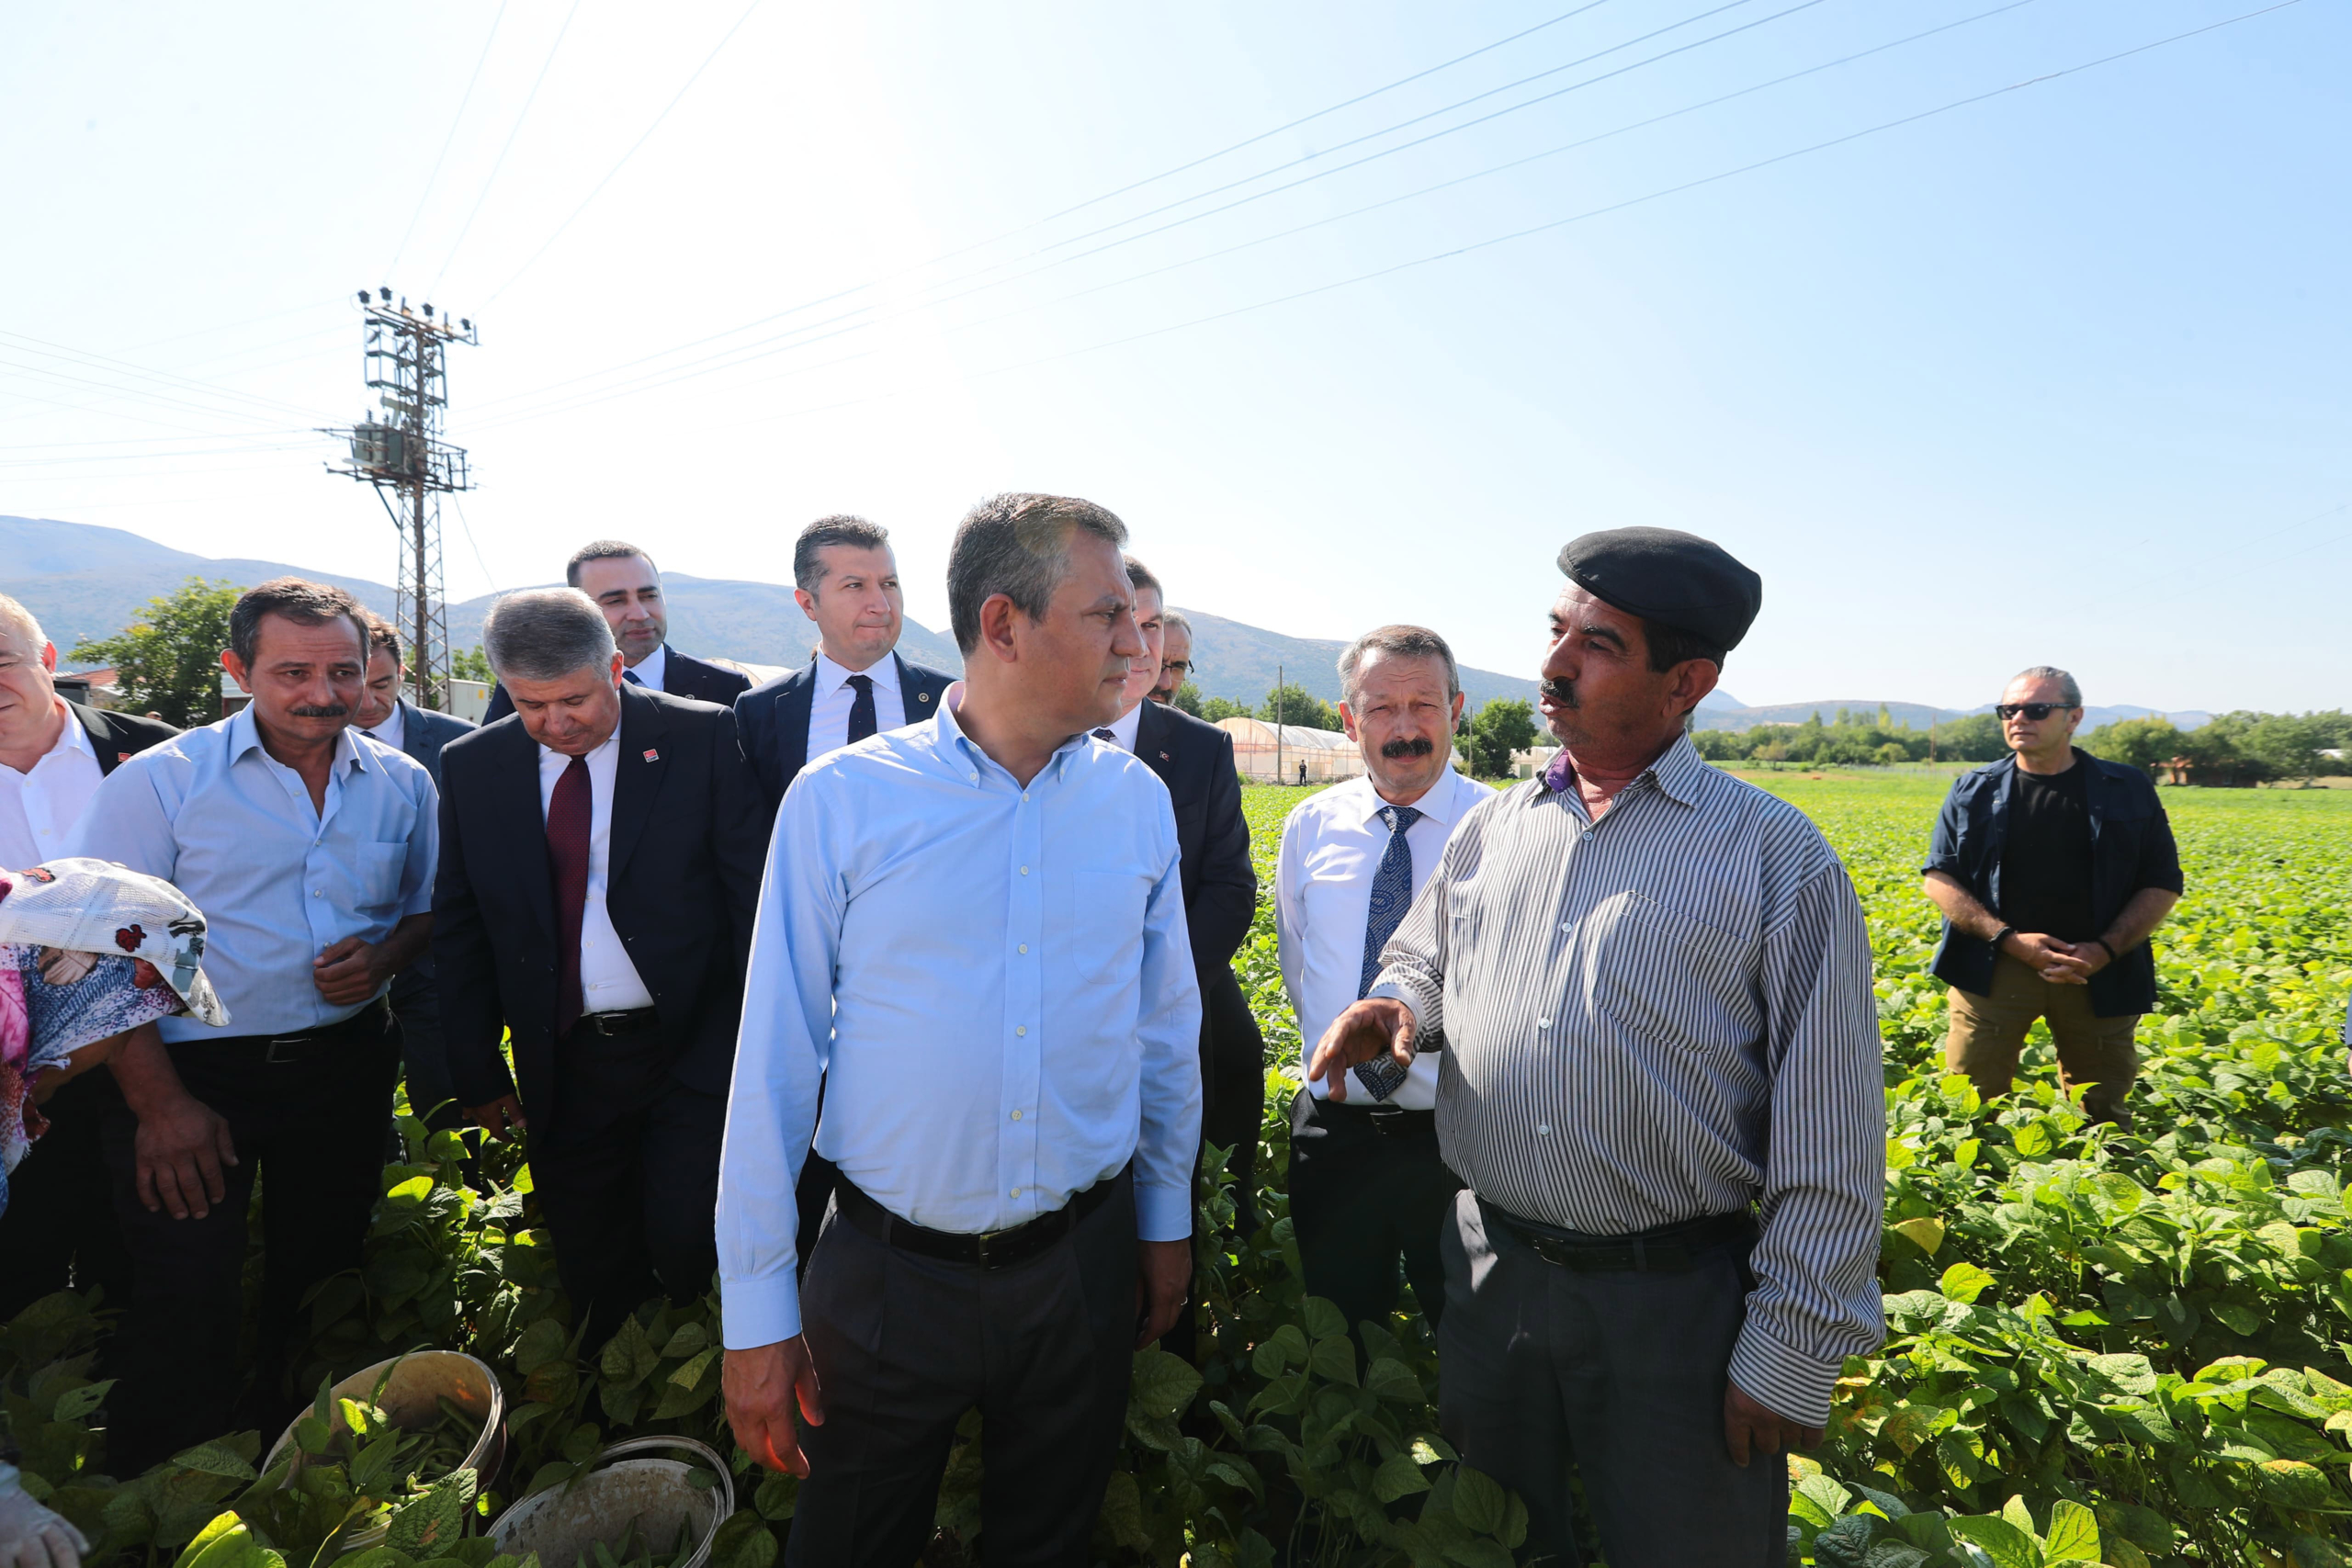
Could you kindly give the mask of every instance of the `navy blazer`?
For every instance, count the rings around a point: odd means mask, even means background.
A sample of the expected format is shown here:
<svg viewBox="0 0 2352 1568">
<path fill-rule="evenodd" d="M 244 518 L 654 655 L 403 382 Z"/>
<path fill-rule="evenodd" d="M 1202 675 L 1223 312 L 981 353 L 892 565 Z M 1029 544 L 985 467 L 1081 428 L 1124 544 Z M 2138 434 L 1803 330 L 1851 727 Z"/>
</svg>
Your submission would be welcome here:
<svg viewBox="0 0 2352 1568">
<path fill-rule="evenodd" d="M 402 751 L 426 768 L 437 790 L 441 783 L 441 755 L 446 745 L 478 728 L 473 722 L 453 715 L 421 709 L 403 697 L 398 702 L 402 713 Z"/>
<path fill-rule="evenodd" d="M 806 665 L 752 688 L 734 699 L 738 734 L 745 754 L 774 810 L 808 759 L 808 735 L 813 702 L 816 664 L 814 655 Z M 919 723 L 934 714 L 956 676 L 910 663 L 893 652 L 908 723 Z"/>
<path fill-rule="evenodd" d="M 2138 891 L 2155 886 L 2177 894 L 2183 890 L 2177 845 L 2154 784 L 2141 769 L 2076 751 L 2077 764 L 2086 768 L 2086 795 L 2093 845 L 2092 910 L 2098 928 L 2107 929 Z M 2016 767 L 2014 755 L 1960 774 L 1942 808 L 1923 873 L 1942 872 L 1962 884 L 1979 901 L 1996 912 L 2000 909 L 2000 870 Z M 2119 1017 L 2153 1011 L 2157 998 L 2152 948 L 2143 941 L 2088 978 L 2089 996 L 2097 1017 Z M 1991 994 L 1996 952 L 1991 943 L 1958 931 L 1946 919 L 1931 972 L 1950 985 L 1980 996 Z"/>
<path fill-rule="evenodd" d="M 739 749 L 729 709 L 636 688 L 623 688 L 619 753 L 609 832 L 607 914 L 661 1016 L 658 1041 L 676 1077 L 706 1093 L 725 1094 L 729 1085 L 766 841 L 766 811 Z M 555 1101 L 553 1079 L 560 1055 L 553 1030 L 560 953 L 539 789 L 539 749 L 514 716 L 451 741 L 445 750 L 433 944 L 451 1077 L 461 1105 L 486 1105 L 518 1088 L 535 1136 L 544 1135 Z M 512 1031 L 514 1076 L 500 1055 L 501 1033 Z"/>
<path fill-rule="evenodd" d="M 667 650 L 663 690 L 667 694 L 726 706 L 752 685 L 748 675 L 698 660 L 672 648 Z M 502 684 L 494 686 L 481 724 L 485 726 L 497 722 L 514 710 Z"/>
<path fill-rule="evenodd" d="M 68 700 L 66 705 L 72 716 L 82 726 L 104 777 L 130 757 L 182 733 L 178 728 L 164 721 L 99 708 Z"/>
</svg>

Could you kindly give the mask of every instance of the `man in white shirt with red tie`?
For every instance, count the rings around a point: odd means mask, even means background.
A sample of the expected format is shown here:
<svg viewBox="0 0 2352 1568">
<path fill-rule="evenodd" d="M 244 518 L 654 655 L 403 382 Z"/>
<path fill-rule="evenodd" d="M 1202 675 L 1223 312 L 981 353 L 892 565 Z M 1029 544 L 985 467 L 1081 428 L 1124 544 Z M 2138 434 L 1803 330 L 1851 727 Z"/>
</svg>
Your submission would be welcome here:
<svg viewBox="0 0 2352 1568">
<path fill-rule="evenodd" d="M 1285 823 L 1277 866 L 1277 926 L 1281 968 L 1305 1040 L 1315 1041 L 1377 977 L 1379 953 L 1438 863 L 1453 827 L 1491 791 L 1452 767 L 1452 734 L 1464 705 L 1454 660 L 1442 637 L 1423 627 L 1389 625 L 1355 639 L 1340 659 L 1342 719 L 1365 761 L 1366 775 L 1317 793 L 1295 809 Z M 1307 1084 L 1293 1102 L 1291 1210 L 1308 1292 L 1332 1300 L 1351 1325 L 1385 1322 L 1398 1302 L 1400 1267 L 1432 1328 L 1445 1305 L 1439 1235 L 1461 1183 L 1439 1156 L 1434 1120 L 1438 1056 L 1425 1054 L 1407 1071 L 1384 1059 L 1364 1064 L 1334 1096 L 1327 1080 Z"/>
</svg>

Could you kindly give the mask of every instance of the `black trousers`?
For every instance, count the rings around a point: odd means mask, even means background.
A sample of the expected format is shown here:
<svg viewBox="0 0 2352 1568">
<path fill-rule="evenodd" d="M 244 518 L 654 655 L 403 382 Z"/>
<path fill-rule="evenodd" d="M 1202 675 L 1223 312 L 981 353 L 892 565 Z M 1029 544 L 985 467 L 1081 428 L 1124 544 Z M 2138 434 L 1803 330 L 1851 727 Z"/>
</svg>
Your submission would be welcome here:
<svg viewBox="0 0 2352 1568">
<path fill-rule="evenodd" d="M 1370 1110 L 1363 1099 L 1335 1104 L 1300 1090 L 1293 1100 L 1290 1164 L 1290 1210 L 1308 1293 L 1332 1300 L 1352 1330 L 1364 1320 L 1383 1324 L 1397 1304 L 1401 1280 L 1409 1280 L 1422 1314 L 1434 1327 L 1442 1321 L 1447 1302 L 1440 1241 L 1462 1183 L 1439 1155 L 1432 1111 Z"/>
<path fill-rule="evenodd" d="M 1722 1425 L 1728 1361 L 1744 1319 L 1750 1280 L 1744 1241 L 1706 1245 L 1685 1271 L 1581 1272 L 1545 1261 L 1467 1190 L 1457 1196 L 1443 1243 L 1449 1307 L 1441 1328 L 1441 1427 L 1467 1462 L 1520 1493 L 1528 1509 L 1530 1529 L 1521 1560 L 1580 1564 L 1568 1479 L 1573 1465 L 1600 1536 L 1594 1551 L 1613 1568 L 1776 1568 L 1786 1560 L 1787 1465 L 1784 1455 L 1755 1454 L 1745 1470 L 1731 1462 Z"/>
<path fill-rule="evenodd" d="M 1256 1165 L 1264 1105 L 1265 1043 L 1238 984 L 1227 969 L 1222 985 L 1213 983 L 1204 990 L 1204 1027 L 1208 1034 L 1203 1131 L 1204 1143 L 1233 1149 L 1228 1168 L 1236 1178 L 1237 1224 L 1245 1235 L 1255 1228 Z"/>
<path fill-rule="evenodd" d="M 118 1338 L 112 1367 L 121 1380 L 111 1400 L 108 1467 L 129 1476 L 193 1443 L 245 1427 L 273 1434 L 295 1411 L 306 1392 L 281 1387 L 288 1359 L 307 1336 L 300 1300 L 315 1283 L 359 1265 L 370 1213 L 380 1192 L 382 1136 L 398 1062 L 389 1011 L 377 1003 L 327 1038 L 290 1047 L 251 1037 L 173 1043 L 166 1049 L 186 1089 L 229 1122 L 239 1163 L 223 1170 L 226 1194 L 199 1220 L 146 1209 L 136 1190 L 136 1118 L 119 1102 L 104 1116 L 103 1138 L 113 1202 L 132 1266 L 130 1312 Z M 257 1179 L 263 1190 L 264 1269 L 252 1381 L 241 1403 L 239 1355 L 250 1201 Z"/>
<path fill-rule="evenodd" d="M 51 1125 L 9 1179 L 10 1199 L 0 1230 L 0 1323 L 11 1318 L 35 1300 L 58 1291 L 102 1289 L 104 1308 L 120 1310 L 130 1298 L 130 1264 L 114 1211 L 103 1148 L 102 1127 L 108 1108 L 122 1103 L 109 1071 L 90 1070 L 63 1085 L 40 1111 Z"/>
<path fill-rule="evenodd" d="M 394 977 L 388 997 L 399 1028 L 401 1063 L 411 1109 L 435 1132 L 465 1125 L 464 1111 L 457 1102 L 440 1018 L 436 976 L 428 959 Z"/>
<path fill-rule="evenodd" d="M 826 1422 L 801 1433 L 811 1473 L 801 1484 L 786 1557 L 786 1568 L 909 1568 L 932 1536 L 938 1492 L 958 1420 L 974 1406 L 982 1413 L 982 1519 L 988 1568 L 1084 1568 L 1125 1417 L 1136 1321 L 1137 1245 L 1131 1175 L 1122 1173 L 1119 1190 L 1050 1249 L 1016 1266 L 992 1270 L 930 1258 L 888 1246 L 845 1219 L 837 1202 L 815 1247 L 802 1291 L 803 1328 L 825 1394 Z"/>
<path fill-rule="evenodd" d="M 536 1191 L 555 1236 L 559 1274 L 572 1305 L 574 1325 L 587 1323 L 583 1352 L 599 1348 L 627 1315 L 659 1289 L 683 1303 L 707 1291 L 716 1269 L 715 1213 L 719 1149 L 724 1132 L 725 1097 L 690 1088 L 668 1070 L 674 1054 L 655 1024 L 633 1033 L 610 1038 L 579 1028 L 557 1048 L 555 1106 L 542 1133 L 536 1113 L 527 1146 Z"/>
</svg>

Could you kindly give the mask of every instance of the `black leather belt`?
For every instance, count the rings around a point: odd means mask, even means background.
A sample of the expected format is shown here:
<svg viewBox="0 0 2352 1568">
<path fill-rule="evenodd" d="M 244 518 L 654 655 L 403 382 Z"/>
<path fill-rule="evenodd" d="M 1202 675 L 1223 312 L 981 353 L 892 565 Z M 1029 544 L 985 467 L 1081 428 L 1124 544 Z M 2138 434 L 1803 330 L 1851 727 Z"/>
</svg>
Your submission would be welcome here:
<svg viewBox="0 0 2352 1568">
<path fill-rule="evenodd" d="M 609 1038 L 634 1033 L 655 1026 L 659 1021 L 658 1010 L 650 1007 L 642 1009 L 582 1014 L 575 1022 L 573 1029 Z"/>
<path fill-rule="evenodd" d="M 316 1047 L 340 1044 L 355 1038 L 380 1036 L 386 1029 L 388 1004 L 379 998 L 347 1018 L 330 1024 L 280 1035 L 248 1037 L 242 1043 L 260 1049 L 264 1065 L 288 1065 L 306 1059 Z"/>
<path fill-rule="evenodd" d="M 1013 1266 L 1042 1254 L 1069 1235 L 1076 1225 L 1111 1200 L 1123 1186 L 1124 1170 L 1079 1193 L 1063 1208 L 1018 1225 L 996 1232 L 976 1234 L 943 1232 L 918 1225 L 892 1214 L 844 1176 L 836 1176 L 835 1199 L 844 1217 L 870 1236 L 885 1244 L 918 1255 L 991 1270 Z"/>
<path fill-rule="evenodd" d="M 1342 1117 L 1362 1120 L 1384 1136 L 1413 1141 L 1435 1140 L 1434 1110 L 1406 1109 L 1388 1102 L 1360 1103 L 1355 1100 L 1335 1100 L 1325 1098 L 1319 1103 L 1330 1112 Z M 1351 1088 L 1351 1094 L 1365 1092 Z"/>
<path fill-rule="evenodd" d="M 1549 1264 L 1581 1272 L 1625 1271 L 1685 1272 L 1694 1268 L 1703 1252 L 1726 1243 L 1747 1244 L 1755 1237 L 1753 1215 L 1743 1210 L 1623 1235 L 1602 1236 L 1566 1231 L 1523 1219 L 1481 1199 L 1481 1205 L 1490 1221 L 1499 1223 Z"/>
</svg>

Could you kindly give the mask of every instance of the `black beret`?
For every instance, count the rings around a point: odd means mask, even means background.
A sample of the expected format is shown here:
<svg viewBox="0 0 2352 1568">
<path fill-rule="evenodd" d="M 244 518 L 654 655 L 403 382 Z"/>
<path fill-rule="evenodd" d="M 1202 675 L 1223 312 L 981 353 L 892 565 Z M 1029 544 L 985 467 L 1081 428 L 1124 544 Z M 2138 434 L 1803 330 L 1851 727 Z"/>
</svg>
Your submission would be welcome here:
<svg viewBox="0 0 2352 1568">
<path fill-rule="evenodd" d="M 1630 526 L 1583 535 L 1561 548 L 1556 562 L 1566 576 L 1608 604 L 1729 650 L 1741 641 L 1760 608 L 1761 581 L 1758 574 L 1710 540 L 1679 531 L 1648 526 Z"/>
</svg>

